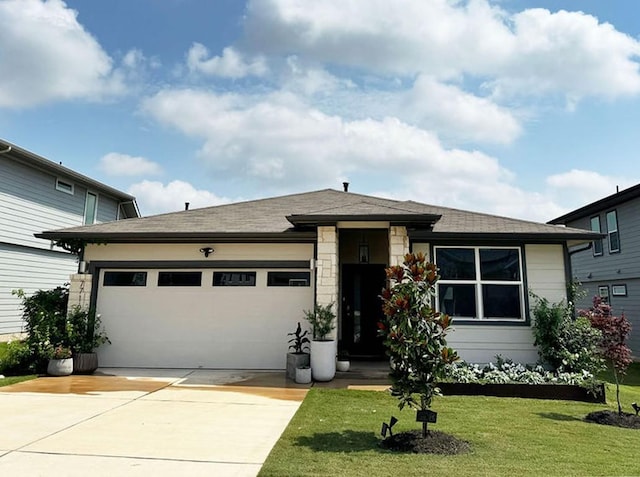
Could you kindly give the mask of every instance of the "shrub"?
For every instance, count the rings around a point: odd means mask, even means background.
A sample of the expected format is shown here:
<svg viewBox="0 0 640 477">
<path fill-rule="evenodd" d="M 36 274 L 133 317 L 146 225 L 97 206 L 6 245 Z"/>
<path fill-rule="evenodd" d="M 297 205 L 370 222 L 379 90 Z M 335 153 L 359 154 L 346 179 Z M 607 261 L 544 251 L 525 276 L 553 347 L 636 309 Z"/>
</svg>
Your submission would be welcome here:
<svg viewBox="0 0 640 477">
<path fill-rule="evenodd" d="M 601 332 L 593 326 L 590 321 L 584 318 L 573 319 L 573 310 L 571 304 L 559 303 L 550 304 L 547 299 L 532 295 L 536 302 L 533 308 L 534 321 L 533 326 L 535 341 L 541 361 L 559 372 L 578 373 L 585 371 L 591 374 L 596 374 L 603 369 L 603 361 L 599 352 L 599 345 L 601 337 Z"/>
<path fill-rule="evenodd" d="M 328 335 L 335 327 L 335 322 L 336 316 L 332 309 L 333 303 L 326 305 L 320 305 L 316 304 L 313 311 L 309 310 L 304 310 L 305 317 L 312 327 L 313 339 L 321 341 L 326 340 Z"/>
<path fill-rule="evenodd" d="M 27 374 L 33 361 L 31 351 L 28 344 L 25 341 L 19 340 L 8 342 L 5 352 L 0 360 L 0 374 L 9 375 L 18 375 Z"/>
<path fill-rule="evenodd" d="M 380 327 L 388 353 L 393 363 L 391 375 L 392 383 L 391 394 L 399 399 L 399 409 L 406 405 L 424 411 L 430 408 L 433 397 L 439 394 L 436 381 L 445 377 L 447 365 L 458 359 L 457 353 L 447 346 L 446 336 L 450 328 L 451 321 L 450 317 L 435 310 L 430 306 L 435 292 L 435 284 L 438 278 L 435 264 L 427 263 L 424 256 L 420 254 L 406 254 L 403 265 L 391 267 L 386 270 L 389 284 L 382 294 L 384 320 Z M 427 423 L 423 422 L 423 437 L 427 436 Z M 420 396 L 419 402 L 414 398 L 416 394 Z"/>
<path fill-rule="evenodd" d="M 66 342 L 74 353 L 90 353 L 103 344 L 111 342 L 102 327 L 100 316 L 96 314 L 94 310 L 88 310 L 75 305 L 67 315 L 66 325 Z"/>
</svg>

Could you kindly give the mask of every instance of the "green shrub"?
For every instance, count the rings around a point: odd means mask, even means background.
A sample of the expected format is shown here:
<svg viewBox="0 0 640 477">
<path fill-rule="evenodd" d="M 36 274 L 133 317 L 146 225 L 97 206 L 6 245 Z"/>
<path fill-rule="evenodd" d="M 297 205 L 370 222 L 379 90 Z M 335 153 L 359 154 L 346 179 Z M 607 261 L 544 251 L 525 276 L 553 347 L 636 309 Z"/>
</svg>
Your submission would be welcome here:
<svg viewBox="0 0 640 477">
<path fill-rule="evenodd" d="M 547 299 L 532 295 L 536 302 L 533 308 L 534 321 L 533 326 L 535 341 L 541 362 L 550 366 L 558 372 L 579 373 L 585 371 L 594 375 L 603 369 L 604 363 L 599 352 L 599 345 L 601 338 L 601 332 L 592 326 L 589 320 L 584 318 L 573 319 L 573 311 L 571 306 L 563 302 L 550 304 Z"/>
<path fill-rule="evenodd" d="M 0 374 L 9 375 L 20 375 L 28 373 L 32 363 L 33 359 L 29 346 L 25 341 L 17 340 L 7 343 L 6 348 L 0 359 Z"/>
<path fill-rule="evenodd" d="M 103 344 L 110 342 L 102 327 L 100 317 L 94 310 L 88 310 L 76 305 L 68 312 L 66 323 L 66 343 L 73 351 L 73 353 L 89 353 L 94 351 Z"/>
</svg>

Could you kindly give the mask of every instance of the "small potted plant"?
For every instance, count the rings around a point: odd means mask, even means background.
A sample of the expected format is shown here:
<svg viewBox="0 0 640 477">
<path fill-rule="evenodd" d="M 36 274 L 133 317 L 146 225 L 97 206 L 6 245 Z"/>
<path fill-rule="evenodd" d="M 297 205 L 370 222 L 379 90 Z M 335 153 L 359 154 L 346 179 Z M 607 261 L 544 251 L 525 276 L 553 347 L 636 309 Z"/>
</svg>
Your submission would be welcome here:
<svg viewBox="0 0 640 477">
<path fill-rule="evenodd" d="M 296 368 L 308 367 L 310 364 L 309 352 L 304 351 L 309 349 L 310 340 L 307 338 L 308 330 L 302 331 L 300 322 L 298 322 L 296 330 L 286 335 L 291 337 L 288 342 L 290 352 L 287 353 L 287 359 L 286 372 L 287 378 L 294 380 L 296 379 Z"/>
<path fill-rule="evenodd" d="M 295 382 L 299 384 L 306 384 L 311 383 L 312 379 L 312 372 L 310 366 L 306 365 L 307 366 L 301 366 L 295 369 Z"/>
<path fill-rule="evenodd" d="M 68 326 L 68 335 L 74 357 L 73 370 L 73 374 L 92 374 L 98 367 L 98 357 L 96 351 L 97 348 L 106 343 L 111 343 L 102 326 L 99 314 L 96 314 L 94 310 L 87 310 L 75 305 L 69 313 L 67 318 Z"/>
<path fill-rule="evenodd" d="M 307 310 L 304 311 L 305 317 L 312 327 L 313 337 L 311 344 L 310 362 L 313 379 L 317 381 L 329 381 L 334 378 L 336 369 L 336 341 L 328 336 L 335 327 L 336 316 L 333 310 L 333 303 L 326 305 L 320 305 L 316 304 L 313 311 Z"/>
<path fill-rule="evenodd" d="M 349 354 L 346 350 L 340 350 L 337 357 L 336 370 L 340 372 L 345 372 L 349 371 L 350 367 L 350 363 Z"/>
<path fill-rule="evenodd" d="M 50 357 L 47 368 L 47 374 L 54 376 L 67 376 L 71 374 L 73 370 L 73 363 L 72 352 L 70 348 L 60 345 L 59 345 L 51 349 L 50 353 Z"/>
</svg>

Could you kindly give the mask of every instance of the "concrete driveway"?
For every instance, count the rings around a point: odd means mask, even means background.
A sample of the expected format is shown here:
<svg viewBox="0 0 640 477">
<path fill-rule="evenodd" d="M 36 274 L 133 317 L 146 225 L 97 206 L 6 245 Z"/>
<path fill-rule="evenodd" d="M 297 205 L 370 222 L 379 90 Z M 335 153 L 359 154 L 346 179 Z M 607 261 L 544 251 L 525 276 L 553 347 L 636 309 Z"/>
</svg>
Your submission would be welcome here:
<svg viewBox="0 0 640 477">
<path fill-rule="evenodd" d="M 183 475 L 196 476 L 255 476 L 307 393 L 307 387 L 285 381 L 283 372 L 188 370 L 139 370 L 101 369 L 99 374 L 90 376 L 48 377 L 0 388 L 0 475 L 129 476 Z"/>
</svg>

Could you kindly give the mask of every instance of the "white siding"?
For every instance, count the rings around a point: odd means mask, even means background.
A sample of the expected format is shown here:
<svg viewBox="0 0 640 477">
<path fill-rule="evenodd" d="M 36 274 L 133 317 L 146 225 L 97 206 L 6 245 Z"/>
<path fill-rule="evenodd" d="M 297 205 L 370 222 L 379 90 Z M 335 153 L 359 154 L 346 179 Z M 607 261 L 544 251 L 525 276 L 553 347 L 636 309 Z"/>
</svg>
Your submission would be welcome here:
<svg viewBox="0 0 640 477">
<path fill-rule="evenodd" d="M 4 244 L 0 244 L 0 334 L 21 332 L 23 323 L 21 318 L 22 314 L 19 299 L 11 294 L 13 289 L 23 289 L 29 294 L 41 289 L 52 289 L 69 281 L 69 275 L 77 269 L 76 257 L 66 254 L 41 250 L 17 247 Z"/>
</svg>

